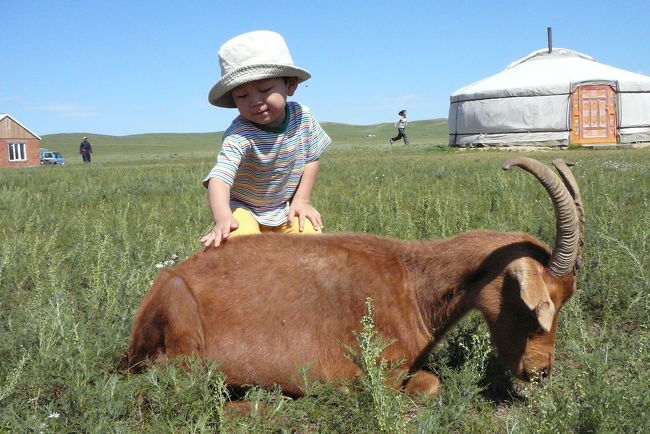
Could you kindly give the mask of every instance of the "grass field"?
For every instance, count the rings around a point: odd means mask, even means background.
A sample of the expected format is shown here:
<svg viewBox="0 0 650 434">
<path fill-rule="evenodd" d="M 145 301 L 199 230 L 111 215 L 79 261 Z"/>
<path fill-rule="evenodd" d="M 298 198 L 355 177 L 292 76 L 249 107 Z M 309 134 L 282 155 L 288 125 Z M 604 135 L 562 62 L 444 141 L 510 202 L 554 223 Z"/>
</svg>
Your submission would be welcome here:
<svg viewBox="0 0 650 434">
<path fill-rule="evenodd" d="M 360 231 L 408 240 L 443 238 L 474 229 L 528 232 L 552 246 L 555 232 L 553 210 L 546 193 L 533 177 L 520 171 L 501 172 L 501 163 L 516 155 L 529 155 L 547 162 L 558 156 L 577 163 L 574 172 L 583 192 L 586 211 L 586 249 L 576 294 L 561 312 L 555 375 L 542 384 L 521 384 L 510 377 L 496 359 L 480 316 L 472 315 L 462 322 L 432 354 L 427 367 L 442 377 L 441 395 L 427 402 L 415 402 L 364 377 L 358 390 L 345 394 L 325 385 L 315 385 L 306 398 L 286 402 L 275 393 L 252 389 L 250 399 L 270 404 L 269 412 L 241 418 L 223 412 L 228 396 L 216 367 L 197 365 L 189 372 L 162 365 L 141 375 L 125 376 L 113 372 L 128 343 L 132 318 L 160 265 L 176 254 L 182 259 L 200 249 L 199 240 L 211 224 L 201 180 L 212 166 L 219 135 L 131 136 L 124 138 L 89 136 L 95 149 L 95 163 L 83 166 L 76 152 L 79 136 L 47 136 L 43 146 L 60 151 L 71 161 L 68 166 L 1 171 L 0 179 L 0 432 L 495 432 L 648 432 L 650 421 L 650 149 L 522 153 L 447 150 L 445 129 L 422 123 L 422 133 L 413 125 L 411 147 L 387 145 L 393 126 L 355 127 L 327 125 L 336 143 L 324 156 L 314 204 L 324 216 L 327 232 Z M 363 353 L 372 356 L 378 344 L 368 337 Z"/>
<path fill-rule="evenodd" d="M 99 162 L 161 160 L 172 158 L 204 158 L 209 161 L 214 157 L 224 131 L 214 133 L 186 134 L 148 134 L 124 136 L 110 136 L 85 133 L 44 135 L 41 147 L 61 152 L 69 164 L 83 164 L 78 152 L 79 144 L 84 136 L 88 136 L 93 148 L 93 159 Z M 322 123 L 324 128 L 336 144 L 376 147 L 387 143 L 397 132 L 392 123 L 364 126 L 356 126 L 333 123 Z M 410 140 L 415 144 L 446 145 L 448 141 L 448 131 L 446 118 L 433 120 L 409 122 L 408 132 Z M 403 145 L 401 141 L 394 146 Z"/>
</svg>

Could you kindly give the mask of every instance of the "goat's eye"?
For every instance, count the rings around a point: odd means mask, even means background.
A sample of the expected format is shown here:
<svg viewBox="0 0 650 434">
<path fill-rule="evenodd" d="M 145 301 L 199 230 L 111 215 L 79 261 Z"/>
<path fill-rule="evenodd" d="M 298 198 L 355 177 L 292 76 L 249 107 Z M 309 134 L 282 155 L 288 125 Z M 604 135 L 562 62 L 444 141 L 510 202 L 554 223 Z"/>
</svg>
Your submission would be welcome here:
<svg viewBox="0 0 650 434">
<path fill-rule="evenodd" d="M 528 337 L 531 338 L 541 335 L 545 333 L 544 329 L 541 326 L 535 313 L 528 310 L 525 310 L 519 318 L 519 323 L 523 330 L 528 330 Z"/>
<path fill-rule="evenodd" d="M 541 335 L 545 333 L 545 330 L 540 326 L 542 325 L 537 324 L 536 327 L 534 327 L 532 332 L 529 333 L 529 337 L 533 337 Z"/>
</svg>

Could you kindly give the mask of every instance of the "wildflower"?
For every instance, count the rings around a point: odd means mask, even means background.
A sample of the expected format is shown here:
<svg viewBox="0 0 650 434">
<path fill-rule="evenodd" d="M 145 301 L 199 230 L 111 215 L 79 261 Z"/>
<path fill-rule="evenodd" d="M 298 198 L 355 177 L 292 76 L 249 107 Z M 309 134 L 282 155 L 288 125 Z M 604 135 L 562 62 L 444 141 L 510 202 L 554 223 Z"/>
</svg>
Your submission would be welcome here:
<svg viewBox="0 0 650 434">
<path fill-rule="evenodd" d="M 171 267 L 175 265 L 178 261 L 180 256 L 176 254 L 172 254 L 170 258 L 166 260 L 161 263 L 158 263 L 154 266 L 158 269 L 161 269 L 165 267 Z"/>
<path fill-rule="evenodd" d="M 52 418 L 56 419 L 59 418 L 60 414 L 58 412 L 55 412 L 51 413 L 48 417 L 48 418 Z"/>
</svg>

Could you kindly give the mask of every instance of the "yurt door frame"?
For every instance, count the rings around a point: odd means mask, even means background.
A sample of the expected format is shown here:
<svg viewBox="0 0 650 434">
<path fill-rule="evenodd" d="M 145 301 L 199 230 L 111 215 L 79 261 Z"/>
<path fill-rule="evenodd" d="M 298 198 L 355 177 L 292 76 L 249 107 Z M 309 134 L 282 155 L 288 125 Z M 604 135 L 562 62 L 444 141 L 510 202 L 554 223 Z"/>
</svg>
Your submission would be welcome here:
<svg viewBox="0 0 650 434">
<path fill-rule="evenodd" d="M 571 120 L 572 124 L 571 139 L 571 144 L 607 144 L 616 143 L 617 120 L 616 101 L 616 93 L 610 85 L 583 85 L 575 89 L 571 96 Z"/>
</svg>

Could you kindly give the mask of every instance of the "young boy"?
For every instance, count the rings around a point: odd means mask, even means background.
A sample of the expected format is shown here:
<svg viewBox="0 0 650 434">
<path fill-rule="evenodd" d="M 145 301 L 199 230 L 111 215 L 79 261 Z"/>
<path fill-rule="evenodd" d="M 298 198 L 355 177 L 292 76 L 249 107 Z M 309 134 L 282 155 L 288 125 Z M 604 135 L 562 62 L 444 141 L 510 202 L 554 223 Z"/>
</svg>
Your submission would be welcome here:
<svg viewBox="0 0 650 434">
<path fill-rule="evenodd" d="M 299 84 L 310 78 L 310 73 L 294 65 L 288 48 L 281 35 L 268 31 L 256 31 L 237 36 L 223 44 L 218 52 L 221 70 L 221 78 L 210 91 L 209 100 L 214 106 L 238 109 L 239 115 L 226 130 L 216 164 L 202 183 L 208 188 L 208 199 L 215 226 L 201 241 L 205 246 L 218 246 L 229 237 L 268 232 L 318 234 L 324 228 L 321 216 L 311 204 L 311 195 L 317 179 L 320 155 L 330 145 L 331 140 L 318 123 L 307 107 L 286 99 L 294 94 Z"/>
<path fill-rule="evenodd" d="M 409 141 L 405 131 L 407 124 L 408 124 L 407 119 L 407 110 L 402 110 L 398 113 L 399 117 L 394 126 L 398 128 L 398 135 L 395 137 L 390 139 L 390 143 L 391 145 L 396 141 L 402 138 L 404 142 L 404 145 L 408 145 Z"/>
</svg>

